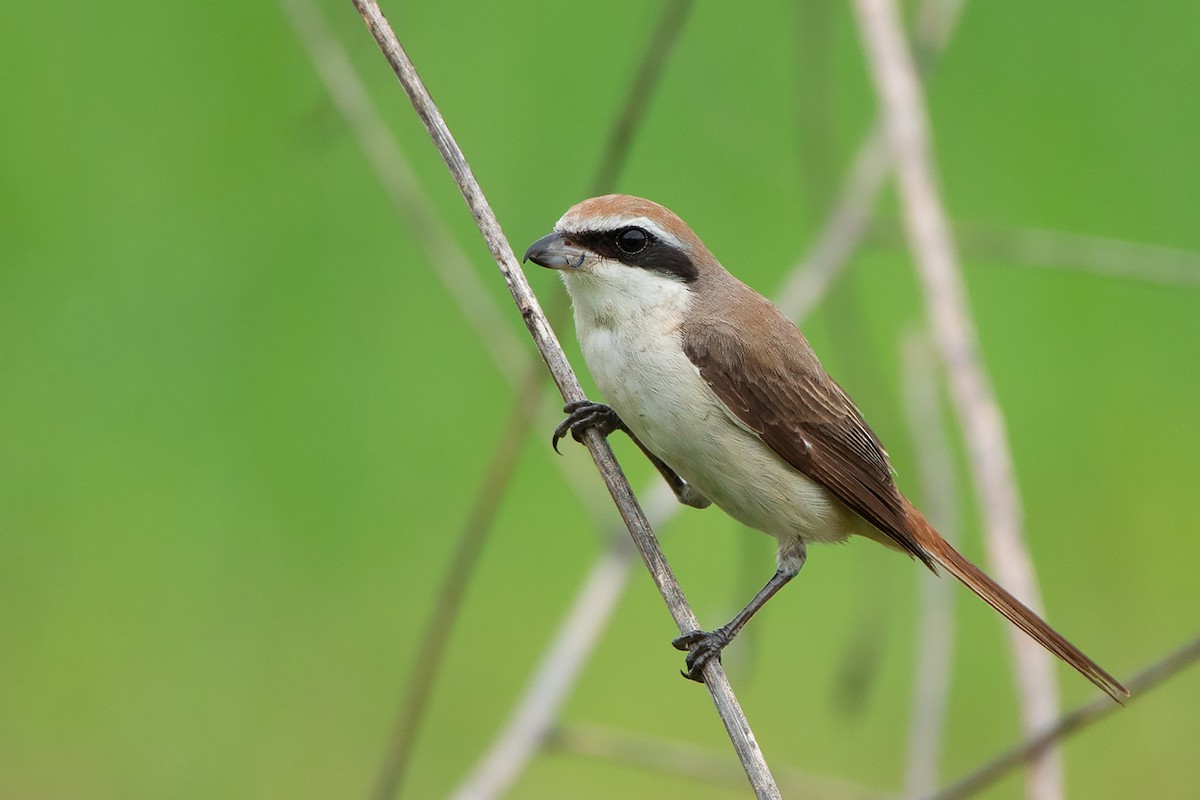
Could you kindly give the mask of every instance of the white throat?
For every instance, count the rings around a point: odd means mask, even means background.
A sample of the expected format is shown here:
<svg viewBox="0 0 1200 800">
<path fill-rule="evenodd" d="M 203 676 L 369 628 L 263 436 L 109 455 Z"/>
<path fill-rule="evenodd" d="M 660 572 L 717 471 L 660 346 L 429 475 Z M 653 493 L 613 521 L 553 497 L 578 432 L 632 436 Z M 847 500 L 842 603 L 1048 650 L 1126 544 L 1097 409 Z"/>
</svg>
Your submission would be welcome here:
<svg viewBox="0 0 1200 800">
<path fill-rule="evenodd" d="M 654 430 L 661 422 L 675 418 L 671 407 L 681 407 L 677 395 L 681 390 L 690 395 L 703 390 L 697 370 L 684 355 L 680 329 L 692 304 L 691 292 L 684 284 L 651 271 L 602 259 L 583 271 L 562 273 L 573 303 L 577 336 L 587 366 L 606 401 L 647 446 L 656 451 L 658 440 L 669 434 Z"/>
<path fill-rule="evenodd" d="M 577 332 L 586 351 L 585 340 L 597 329 L 612 331 L 633 339 L 653 339 L 676 332 L 691 304 L 691 293 L 684 283 L 652 271 L 605 260 L 599 260 L 586 269 L 577 271 L 563 270 L 560 274 L 572 299 Z"/>
</svg>

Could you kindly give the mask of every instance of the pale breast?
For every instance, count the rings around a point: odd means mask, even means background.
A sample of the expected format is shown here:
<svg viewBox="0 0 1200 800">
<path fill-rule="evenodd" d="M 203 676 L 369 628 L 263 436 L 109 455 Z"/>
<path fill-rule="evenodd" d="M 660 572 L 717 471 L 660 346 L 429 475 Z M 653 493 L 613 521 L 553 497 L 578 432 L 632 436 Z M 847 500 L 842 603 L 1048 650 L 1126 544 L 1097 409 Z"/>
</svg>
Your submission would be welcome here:
<svg viewBox="0 0 1200 800">
<path fill-rule="evenodd" d="M 582 352 L 599 389 L 640 441 L 704 495 L 739 522 L 782 539 L 798 538 L 804 541 L 842 541 L 849 535 L 854 516 L 824 489 L 786 463 L 729 413 L 682 351 L 678 326 L 661 314 L 647 313 L 616 327 L 577 318 Z"/>
</svg>

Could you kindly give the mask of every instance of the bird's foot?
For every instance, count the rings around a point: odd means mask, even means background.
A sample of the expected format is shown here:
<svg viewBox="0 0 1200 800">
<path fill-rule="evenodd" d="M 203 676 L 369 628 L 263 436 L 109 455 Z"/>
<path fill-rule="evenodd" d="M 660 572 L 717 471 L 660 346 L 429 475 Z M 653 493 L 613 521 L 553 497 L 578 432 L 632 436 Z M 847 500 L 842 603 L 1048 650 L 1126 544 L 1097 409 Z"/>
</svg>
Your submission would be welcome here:
<svg viewBox="0 0 1200 800">
<path fill-rule="evenodd" d="M 555 428 L 552 438 L 552 447 L 558 452 L 557 443 L 569 433 L 578 442 L 582 442 L 582 436 L 589 429 L 595 428 L 601 436 L 605 437 L 618 430 L 623 430 L 625 426 L 616 412 L 609 406 L 587 400 L 570 402 L 563 407 L 568 416 Z"/>
<path fill-rule="evenodd" d="M 677 649 L 689 651 L 685 661 L 687 671 L 680 671 L 684 677 L 700 683 L 704 682 L 702 672 L 706 663 L 715 657 L 719 659 L 721 651 L 732 641 L 733 636 L 725 626 L 709 632 L 697 630 L 686 633 L 674 639 L 671 644 Z"/>
</svg>

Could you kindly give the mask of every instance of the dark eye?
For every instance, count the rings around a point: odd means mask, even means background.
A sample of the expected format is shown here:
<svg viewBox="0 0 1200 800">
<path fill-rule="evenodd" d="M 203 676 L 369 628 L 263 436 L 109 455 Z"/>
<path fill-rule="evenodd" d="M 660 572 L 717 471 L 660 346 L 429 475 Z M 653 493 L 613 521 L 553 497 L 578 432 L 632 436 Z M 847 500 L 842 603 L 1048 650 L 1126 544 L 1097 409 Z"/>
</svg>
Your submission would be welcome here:
<svg viewBox="0 0 1200 800">
<path fill-rule="evenodd" d="M 637 254 L 644 250 L 650 241 L 650 236 L 643 229 L 636 227 L 628 227 L 617 231 L 615 238 L 616 245 L 621 252 L 627 255 Z"/>
</svg>

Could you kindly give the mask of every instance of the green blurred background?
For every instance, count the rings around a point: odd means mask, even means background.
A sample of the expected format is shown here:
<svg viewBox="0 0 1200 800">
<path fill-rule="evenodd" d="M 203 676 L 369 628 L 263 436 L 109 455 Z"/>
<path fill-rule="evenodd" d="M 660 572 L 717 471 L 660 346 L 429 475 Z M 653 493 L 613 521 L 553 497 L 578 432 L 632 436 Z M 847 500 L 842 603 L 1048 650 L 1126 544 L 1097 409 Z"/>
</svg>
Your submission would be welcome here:
<svg viewBox="0 0 1200 800">
<path fill-rule="evenodd" d="M 135 1 L 117 4 L 11 5 L 0 34 L 0 798 L 274 798 L 367 796 L 432 598 L 513 396 L 389 203 L 278 5 L 220 0 L 192 5 Z M 1121 677 L 1196 635 L 1200 606 L 1200 290 L 1019 264 L 975 247 L 963 263 L 988 367 L 1007 415 L 1031 545 L 1052 622 Z M 970 3 L 928 90 L 941 179 L 954 218 L 1005 229 L 1052 229 L 1200 251 L 1200 11 L 1194 3 Z M 821 2 L 697 6 L 687 24 L 618 186 L 675 208 L 734 273 L 769 294 L 810 243 L 875 109 L 849 5 Z M 629 3 L 385 4 L 519 252 L 584 194 L 658 10 Z M 920 569 L 870 542 L 814 550 L 803 576 L 769 607 L 726 662 L 769 761 L 894 789 L 903 775 Z M 408 782 L 408 797 L 440 797 L 456 785 L 500 724 L 600 546 L 540 431 L 529 441 L 457 625 Z M 900 404 L 899 339 L 920 324 L 922 306 L 902 244 L 877 237 L 805 327 L 812 341 L 890 446 L 903 486 L 917 492 L 912 440 Z M 672 622 L 640 569 L 564 717 L 724 749 L 724 734 L 702 689 L 678 678 Z M 1068 786 L 1075 797 L 1193 797 L 1200 777 L 1200 672 L 1190 672 L 1065 745 Z M 1020 735 L 1003 623 L 980 603 L 957 590 L 958 629 L 943 775 L 962 774 Z M 684 511 L 664 532 L 666 550 L 703 622 L 722 621 L 773 568 L 771 543 L 715 512 Z M 323 3 L 430 195 L 500 304 L 507 294 L 443 166 L 350 3 Z M 537 758 L 515 789 L 515 797 L 743 797 L 736 791 L 554 753 Z M 961 476 L 964 550 L 982 557 L 966 473 Z M 1074 706 L 1096 691 L 1061 668 L 1063 701 Z M 840 675 L 865 651 L 870 667 L 847 701 Z M 636 486 L 650 482 L 650 467 L 617 443 Z M 1023 784 L 1013 776 L 983 797 L 1017 797 Z M 534 290 L 553 292 L 555 276 L 534 270 Z"/>
</svg>

